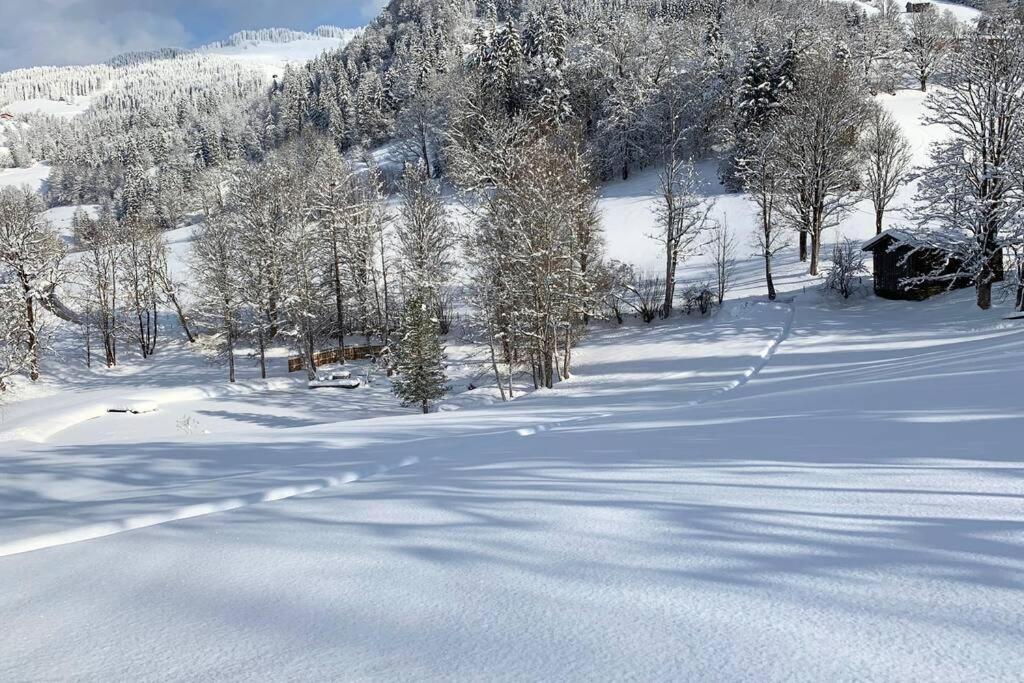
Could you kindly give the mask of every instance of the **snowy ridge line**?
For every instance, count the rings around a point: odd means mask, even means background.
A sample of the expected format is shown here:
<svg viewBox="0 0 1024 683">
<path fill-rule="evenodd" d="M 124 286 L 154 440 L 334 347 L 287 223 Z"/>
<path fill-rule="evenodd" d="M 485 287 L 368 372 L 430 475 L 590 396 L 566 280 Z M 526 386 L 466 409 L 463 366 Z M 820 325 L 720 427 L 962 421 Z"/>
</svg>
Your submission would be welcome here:
<svg viewBox="0 0 1024 683">
<path fill-rule="evenodd" d="M 250 394 L 271 389 L 282 389 L 292 386 L 293 382 L 276 378 L 272 379 L 211 388 L 195 386 L 174 389 L 158 390 L 153 396 L 130 395 L 123 399 L 92 401 L 87 405 L 50 415 L 15 428 L 0 432 L 0 441 L 22 440 L 37 443 L 44 443 L 54 435 L 90 420 L 99 418 L 126 405 L 141 403 L 151 403 L 157 409 L 167 405 L 190 401 Z"/>
<path fill-rule="evenodd" d="M 368 471 L 346 471 L 337 476 L 320 478 L 301 483 L 267 489 L 239 496 L 200 503 L 153 513 L 143 514 L 121 520 L 92 524 L 60 531 L 23 538 L 0 545 L 0 558 L 109 536 L 125 532 L 242 508 L 261 503 L 282 500 L 365 479 L 372 476 L 389 472 L 418 463 L 420 458 L 409 455 L 392 466 L 381 465 Z"/>
</svg>

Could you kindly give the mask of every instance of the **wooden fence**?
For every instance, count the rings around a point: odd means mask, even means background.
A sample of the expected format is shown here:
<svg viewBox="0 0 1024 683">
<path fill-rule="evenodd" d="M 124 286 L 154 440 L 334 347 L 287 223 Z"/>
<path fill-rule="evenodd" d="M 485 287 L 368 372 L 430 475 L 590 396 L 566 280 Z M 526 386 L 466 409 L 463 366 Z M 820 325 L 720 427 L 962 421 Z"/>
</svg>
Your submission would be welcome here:
<svg viewBox="0 0 1024 683">
<path fill-rule="evenodd" d="M 379 356 L 385 347 L 379 345 L 353 345 L 344 347 L 344 360 L 359 360 Z M 329 364 L 341 362 L 342 355 L 338 348 L 316 352 L 313 357 L 314 362 L 317 367 Z M 288 358 L 288 372 L 295 372 L 305 368 L 305 357 L 299 356 Z"/>
</svg>

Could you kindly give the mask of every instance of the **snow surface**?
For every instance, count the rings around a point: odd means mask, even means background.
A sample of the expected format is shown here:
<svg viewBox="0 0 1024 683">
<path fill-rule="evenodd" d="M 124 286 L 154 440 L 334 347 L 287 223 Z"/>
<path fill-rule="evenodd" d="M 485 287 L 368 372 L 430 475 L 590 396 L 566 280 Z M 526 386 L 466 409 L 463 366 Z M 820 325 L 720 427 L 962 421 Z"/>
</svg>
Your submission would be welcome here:
<svg viewBox="0 0 1024 683">
<path fill-rule="evenodd" d="M 0 169 L 0 187 L 9 186 L 19 187 L 26 186 L 37 192 L 41 189 L 48 178 L 50 173 L 50 168 L 48 164 L 44 163 L 36 163 L 27 168 L 16 168 Z"/>
<path fill-rule="evenodd" d="M 305 62 L 318 56 L 325 51 L 336 50 L 345 46 L 359 30 L 353 30 L 352 35 L 345 37 L 314 37 L 282 43 L 277 43 L 266 41 L 245 41 L 238 45 L 200 48 L 197 52 L 222 56 L 262 71 L 269 77 L 282 75 L 285 65 Z"/>
<path fill-rule="evenodd" d="M 92 96 L 79 96 L 72 102 L 47 100 L 49 99 L 32 99 L 12 102 L 4 106 L 3 110 L 15 115 L 36 113 L 57 116 L 63 118 L 72 118 L 86 111 L 91 105 Z"/>
<path fill-rule="evenodd" d="M 19 588 L 0 594 L 5 630 L 0 657 L 13 678 L 133 679 L 451 679 L 1010 680 L 1024 667 L 1020 607 L 1024 589 L 1024 466 L 1011 446 L 1024 418 L 1000 388 L 1021 382 L 1024 327 L 971 309 L 969 292 L 915 304 L 864 298 L 845 305 L 807 292 L 788 305 L 735 301 L 711 320 L 623 326 L 596 333 L 579 349 L 577 376 L 552 391 L 531 395 L 506 406 L 340 422 L 251 415 L 242 405 L 224 405 L 236 429 L 171 438 L 149 428 L 160 415 L 103 417 L 42 445 L 15 441 L 1 459 L 0 583 Z M 294 395 L 281 402 L 301 411 Z M 117 420 L 140 423 L 117 431 Z"/>
<path fill-rule="evenodd" d="M 951 2 L 942 0 L 928 0 L 936 9 L 942 12 L 949 12 L 960 21 L 969 22 L 976 20 L 980 15 L 980 11 L 976 8 L 955 2 Z M 869 14 L 877 14 L 880 10 L 874 3 L 863 0 L 833 0 L 835 1 L 848 3 Z M 910 13 L 902 13 L 905 19 L 909 17 Z"/>
</svg>

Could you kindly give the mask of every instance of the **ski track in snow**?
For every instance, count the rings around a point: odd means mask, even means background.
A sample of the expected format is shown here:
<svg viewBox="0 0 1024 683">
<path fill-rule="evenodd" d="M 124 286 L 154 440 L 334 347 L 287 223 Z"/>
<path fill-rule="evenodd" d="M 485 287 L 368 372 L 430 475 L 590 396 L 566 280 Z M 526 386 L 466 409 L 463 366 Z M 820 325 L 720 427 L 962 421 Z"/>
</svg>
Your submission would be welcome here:
<svg viewBox="0 0 1024 683">
<path fill-rule="evenodd" d="M 384 474 L 419 463 L 419 457 L 411 456 L 402 459 L 396 463 L 358 471 L 349 470 L 334 476 L 269 488 L 230 498 L 214 499 L 201 503 L 133 516 L 120 520 L 91 524 L 54 532 L 31 536 L 0 544 L 0 558 L 101 538 L 121 533 L 238 509 L 261 503 L 283 500 L 366 479 L 376 475 Z M 690 408 L 707 404 L 745 385 L 763 370 L 792 331 L 796 310 L 794 298 L 771 303 L 777 309 L 780 303 L 788 310 L 781 331 L 766 345 L 757 358 L 740 376 L 701 398 L 692 400 L 665 410 Z M 604 418 L 603 413 L 499 431 L 526 437 L 565 426 Z M 46 432 L 47 437 L 85 421 L 105 414 L 112 404 L 99 404 L 70 413 L 67 417 L 75 421 L 60 420 L 51 431 Z M 156 403 L 168 403 L 189 399 L 179 397 L 175 391 L 171 399 Z M 190 397 L 195 388 L 190 388 L 181 393 Z"/>
<path fill-rule="evenodd" d="M 282 500 L 365 479 L 376 474 L 382 474 L 417 463 L 419 459 L 412 455 L 390 466 L 380 466 L 367 471 L 347 471 L 337 476 L 321 478 L 287 486 L 276 487 L 236 497 L 215 500 L 171 509 L 161 512 L 143 514 L 116 521 L 93 524 L 26 538 L 0 545 L 0 558 L 73 543 L 101 538 L 120 533 L 237 509 L 260 503 Z"/>
</svg>

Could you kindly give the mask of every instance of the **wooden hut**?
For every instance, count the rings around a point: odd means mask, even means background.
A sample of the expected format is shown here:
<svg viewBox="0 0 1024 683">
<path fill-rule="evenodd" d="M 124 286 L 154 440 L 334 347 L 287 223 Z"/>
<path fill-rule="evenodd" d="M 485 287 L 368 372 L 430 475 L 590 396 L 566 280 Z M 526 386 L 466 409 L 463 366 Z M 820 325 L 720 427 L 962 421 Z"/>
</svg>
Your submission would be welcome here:
<svg viewBox="0 0 1024 683">
<path fill-rule="evenodd" d="M 873 253 L 874 292 L 877 296 L 889 299 L 906 300 L 922 300 L 949 290 L 971 287 L 974 283 L 969 276 L 957 276 L 963 263 L 944 249 L 920 245 L 910 234 L 890 229 L 883 232 L 864 244 L 863 251 Z M 1003 280 L 1003 257 L 1001 248 L 994 256 L 992 265 L 998 282 Z"/>
<path fill-rule="evenodd" d="M 932 2 L 906 2 L 906 13 L 919 13 L 927 11 L 932 8 Z"/>
</svg>

